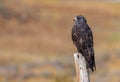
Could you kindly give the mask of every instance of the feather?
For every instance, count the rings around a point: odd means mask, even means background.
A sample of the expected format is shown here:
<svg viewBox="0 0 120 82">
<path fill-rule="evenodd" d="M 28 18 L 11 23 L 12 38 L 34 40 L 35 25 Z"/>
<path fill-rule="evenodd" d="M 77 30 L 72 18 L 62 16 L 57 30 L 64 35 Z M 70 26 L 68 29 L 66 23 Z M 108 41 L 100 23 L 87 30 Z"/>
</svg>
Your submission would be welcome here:
<svg viewBox="0 0 120 82">
<path fill-rule="evenodd" d="M 72 29 L 72 39 L 74 44 L 77 48 L 78 52 L 80 53 L 84 56 L 87 63 L 87 67 L 91 69 L 93 71 L 94 71 L 96 67 L 95 66 L 94 50 L 93 47 L 94 43 L 93 42 L 93 37 L 92 32 L 86 21 L 86 19 L 82 16 L 77 16 L 76 19 L 75 23 Z M 85 23 L 84 21 L 85 19 Z"/>
</svg>

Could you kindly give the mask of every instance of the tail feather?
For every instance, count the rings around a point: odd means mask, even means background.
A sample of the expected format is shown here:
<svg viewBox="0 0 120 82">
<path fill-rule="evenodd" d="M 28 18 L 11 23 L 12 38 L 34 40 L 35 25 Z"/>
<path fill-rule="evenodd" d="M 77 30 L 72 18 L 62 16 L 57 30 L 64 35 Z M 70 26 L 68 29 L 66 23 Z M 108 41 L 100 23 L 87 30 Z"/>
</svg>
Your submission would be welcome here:
<svg viewBox="0 0 120 82">
<path fill-rule="evenodd" d="M 78 52 L 82 54 L 84 56 L 87 63 L 87 68 L 89 68 L 93 71 L 96 70 L 95 62 L 94 57 L 94 52 L 92 55 L 88 55 L 88 52 L 87 51 L 79 50 L 78 48 Z"/>
</svg>

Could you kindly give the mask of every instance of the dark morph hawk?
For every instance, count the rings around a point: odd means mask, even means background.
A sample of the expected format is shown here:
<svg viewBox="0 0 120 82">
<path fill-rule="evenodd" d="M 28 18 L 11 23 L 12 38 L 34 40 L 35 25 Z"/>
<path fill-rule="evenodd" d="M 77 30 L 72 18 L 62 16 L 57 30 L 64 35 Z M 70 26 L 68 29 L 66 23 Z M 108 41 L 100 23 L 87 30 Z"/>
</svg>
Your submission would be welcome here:
<svg viewBox="0 0 120 82">
<path fill-rule="evenodd" d="M 72 39 L 74 44 L 77 48 L 78 52 L 82 54 L 84 56 L 87 63 L 87 68 L 89 68 L 93 71 L 94 71 L 96 67 L 95 66 L 94 52 L 93 45 L 94 45 L 93 41 L 93 37 L 92 32 L 89 26 L 88 25 L 86 20 L 83 16 L 79 15 L 80 16 L 76 16 L 74 20 L 75 22 L 75 23 L 72 29 Z"/>
</svg>

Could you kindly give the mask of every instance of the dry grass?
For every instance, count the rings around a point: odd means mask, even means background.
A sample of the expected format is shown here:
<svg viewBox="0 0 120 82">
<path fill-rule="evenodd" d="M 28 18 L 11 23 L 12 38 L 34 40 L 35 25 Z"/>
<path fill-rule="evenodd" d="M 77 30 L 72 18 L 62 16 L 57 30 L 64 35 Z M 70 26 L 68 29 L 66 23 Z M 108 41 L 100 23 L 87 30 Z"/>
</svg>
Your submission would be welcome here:
<svg viewBox="0 0 120 82">
<path fill-rule="evenodd" d="M 120 49 L 120 39 L 119 35 L 120 29 L 120 10 L 119 12 L 120 5 L 119 3 L 97 2 L 80 2 L 66 1 L 64 2 L 56 0 L 51 1 L 47 0 L 46 1 L 34 0 L 20 0 L 22 1 L 15 0 L 11 1 L 5 0 L 0 7 L 0 69 L 0 81 L 8 80 L 10 82 L 15 82 L 22 78 L 26 82 L 63 82 L 74 82 L 75 78 L 75 71 L 72 57 L 72 53 L 76 51 L 76 49 L 73 45 L 71 38 L 71 29 L 74 22 L 73 21 L 74 16 L 80 14 L 84 15 L 87 19 L 89 24 L 92 28 L 94 35 L 96 59 L 97 67 L 97 71 L 91 75 L 92 81 L 110 82 L 114 81 L 119 82 L 120 70 L 119 72 L 120 67 L 119 63 L 120 55 L 119 57 Z M 10 75 L 6 73 L 10 70 Z M 109 79 L 113 76 L 114 76 L 110 81 Z M 102 71 L 101 69 L 102 66 Z"/>
</svg>

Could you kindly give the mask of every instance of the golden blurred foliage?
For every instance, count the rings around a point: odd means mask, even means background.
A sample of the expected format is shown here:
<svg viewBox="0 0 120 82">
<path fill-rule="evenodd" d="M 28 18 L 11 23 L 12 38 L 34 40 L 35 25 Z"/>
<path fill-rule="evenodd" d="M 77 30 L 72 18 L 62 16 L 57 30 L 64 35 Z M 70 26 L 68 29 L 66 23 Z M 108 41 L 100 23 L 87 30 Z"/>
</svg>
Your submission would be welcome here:
<svg viewBox="0 0 120 82">
<path fill-rule="evenodd" d="M 95 73 L 91 73 L 91 80 L 95 82 L 119 82 L 120 80 L 120 35 L 120 10 L 119 12 L 120 7 L 120 3 L 115 1 L 104 0 L 100 1 L 96 0 L 87 1 L 89 0 L 82 1 L 84 0 L 0 0 L 0 82 L 38 82 L 75 82 L 75 71 L 73 57 L 73 53 L 77 51 L 73 44 L 71 38 L 71 30 L 74 23 L 73 19 L 77 15 L 84 15 L 86 18 L 92 30 L 94 35 L 94 39 L 95 55 L 96 59 L 97 69 Z"/>
</svg>

